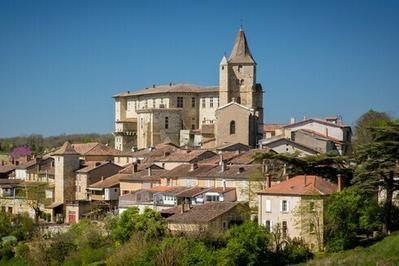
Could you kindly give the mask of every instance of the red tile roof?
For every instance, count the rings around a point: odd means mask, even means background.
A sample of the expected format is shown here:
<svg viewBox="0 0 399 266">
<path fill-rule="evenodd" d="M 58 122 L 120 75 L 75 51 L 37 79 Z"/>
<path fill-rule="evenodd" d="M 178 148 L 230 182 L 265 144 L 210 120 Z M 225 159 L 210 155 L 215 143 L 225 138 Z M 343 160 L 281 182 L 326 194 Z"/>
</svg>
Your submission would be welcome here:
<svg viewBox="0 0 399 266">
<path fill-rule="evenodd" d="M 298 175 L 280 183 L 270 187 L 262 191 L 258 192 L 258 194 L 273 194 L 296 195 L 328 195 L 333 193 L 337 191 L 339 186 L 318 176 Z"/>
</svg>

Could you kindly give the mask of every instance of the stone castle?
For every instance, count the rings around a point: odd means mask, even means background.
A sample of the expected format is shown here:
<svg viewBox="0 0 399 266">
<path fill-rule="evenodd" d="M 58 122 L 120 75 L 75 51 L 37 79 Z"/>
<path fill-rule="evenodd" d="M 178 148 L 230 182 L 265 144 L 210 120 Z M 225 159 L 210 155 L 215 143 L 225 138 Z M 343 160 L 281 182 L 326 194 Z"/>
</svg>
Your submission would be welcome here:
<svg viewBox="0 0 399 266">
<path fill-rule="evenodd" d="M 229 58 L 223 57 L 220 63 L 219 73 L 219 87 L 206 87 L 189 84 L 173 84 L 151 87 L 132 92 L 128 91 L 115 95 L 115 148 L 122 151 L 152 147 L 163 142 L 169 142 L 179 145 L 208 148 L 213 148 L 236 143 L 241 143 L 253 147 L 257 145 L 258 140 L 262 138 L 263 114 L 263 93 L 261 84 L 256 83 L 256 63 L 250 51 L 244 31 L 240 29 L 238 33 L 231 53 Z"/>
</svg>

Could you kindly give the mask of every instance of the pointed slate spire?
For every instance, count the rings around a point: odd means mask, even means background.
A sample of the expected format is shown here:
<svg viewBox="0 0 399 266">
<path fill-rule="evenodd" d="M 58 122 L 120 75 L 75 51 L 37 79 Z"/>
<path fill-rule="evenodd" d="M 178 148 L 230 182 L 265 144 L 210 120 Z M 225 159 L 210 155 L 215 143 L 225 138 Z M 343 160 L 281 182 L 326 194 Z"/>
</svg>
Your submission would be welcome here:
<svg viewBox="0 0 399 266">
<path fill-rule="evenodd" d="M 229 62 L 232 63 L 255 63 L 255 61 L 253 58 L 248 45 L 245 34 L 241 26 L 240 29 L 237 35 L 233 49 L 229 58 Z"/>
<path fill-rule="evenodd" d="M 78 154 L 76 150 L 73 147 L 67 140 L 59 149 L 55 151 L 52 155 L 58 155 L 56 156 L 65 155 L 74 155 Z"/>
</svg>

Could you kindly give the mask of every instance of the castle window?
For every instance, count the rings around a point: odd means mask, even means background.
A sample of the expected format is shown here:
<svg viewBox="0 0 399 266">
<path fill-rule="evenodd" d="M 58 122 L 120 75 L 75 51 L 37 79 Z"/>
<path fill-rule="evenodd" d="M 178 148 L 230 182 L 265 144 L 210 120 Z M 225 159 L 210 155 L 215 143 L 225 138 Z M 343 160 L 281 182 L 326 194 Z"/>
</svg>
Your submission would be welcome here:
<svg viewBox="0 0 399 266">
<path fill-rule="evenodd" d="M 196 108 L 195 107 L 196 100 L 195 97 L 192 97 L 192 108 Z"/>
<path fill-rule="evenodd" d="M 239 73 L 242 67 L 242 65 L 238 65 L 238 71 Z"/>
<path fill-rule="evenodd" d="M 221 69 L 224 70 L 224 66 L 222 66 Z"/>
<path fill-rule="evenodd" d="M 202 108 L 205 108 L 206 106 L 206 102 L 205 98 L 202 98 Z"/>
<path fill-rule="evenodd" d="M 177 97 L 177 108 L 183 108 L 183 97 Z"/>
<path fill-rule="evenodd" d="M 231 136 L 233 134 L 235 134 L 236 129 L 236 125 L 234 120 L 233 119 L 230 123 L 230 132 Z"/>
<path fill-rule="evenodd" d="M 164 120 L 165 124 L 164 126 L 166 130 L 167 128 L 168 130 L 169 124 L 169 118 L 167 117 L 165 117 L 165 122 Z"/>
<path fill-rule="evenodd" d="M 213 97 L 211 97 L 210 100 L 210 107 L 213 108 Z"/>
</svg>

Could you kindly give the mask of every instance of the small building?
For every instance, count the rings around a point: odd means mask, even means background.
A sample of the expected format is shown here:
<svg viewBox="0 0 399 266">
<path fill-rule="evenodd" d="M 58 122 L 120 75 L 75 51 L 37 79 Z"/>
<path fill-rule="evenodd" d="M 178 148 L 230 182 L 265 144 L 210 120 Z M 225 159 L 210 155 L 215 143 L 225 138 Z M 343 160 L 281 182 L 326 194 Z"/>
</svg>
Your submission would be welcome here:
<svg viewBox="0 0 399 266">
<path fill-rule="evenodd" d="M 315 155 L 319 153 L 319 152 L 312 148 L 305 145 L 280 136 L 281 137 L 277 137 L 270 139 L 265 139 L 260 141 L 260 146 L 263 148 L 268 148 L 279 154 L 284 153 L 298 153 L 302 156 L 311 155 Z"/>
<path fill-rule="evenodd" d="M 197 234 L 205 231 L 218 233 L 228 229 L 233 225 L 242 223 L 247 218 L 240 208 L 241 204 L 237 202 L 212 202 L 205 204 L 192 206 L 186 209 L 186 205 L 180 205 L 173 210 L 174 214 L 167 218 L 168 227 L 172 233 L 176 233 Z"/>
<path fill-rule="evenodd" d="M 271 178 L 269 175 L 266 189 L 257 193 L 259 198 L 258 217 L 258 223 L 265 226 L 270 231 L 281 230 L 282 235 L 282 239 L 295 238 L 301 238 L 314 250 L 322 249 L 324 238 L 324 212 L 326 203 L 326 199 L 329 195 L 342 189 L 342 178 L 339 177 L 337 185 L 327 180 L 317 176 L 298 175 L 275 185 L 271 186 Z"/>
</svg>

